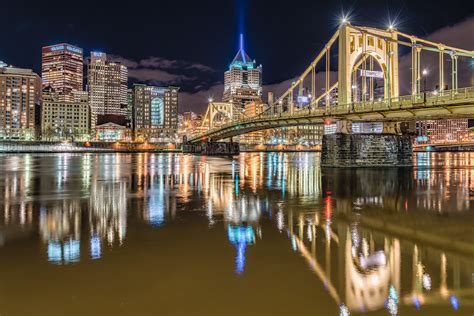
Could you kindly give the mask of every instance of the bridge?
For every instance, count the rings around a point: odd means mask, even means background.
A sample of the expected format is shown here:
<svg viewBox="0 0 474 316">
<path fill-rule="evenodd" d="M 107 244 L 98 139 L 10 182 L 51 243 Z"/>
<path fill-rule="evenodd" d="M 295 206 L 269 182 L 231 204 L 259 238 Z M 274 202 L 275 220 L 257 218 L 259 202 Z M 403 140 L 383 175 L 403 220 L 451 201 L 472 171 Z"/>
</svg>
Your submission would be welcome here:
<svg viewBox="0 0 474 316">
<path fill-rule="evenodd" d="M 403 33 L 392 27 L 386 30 L 369 27 L 357 26 L 344 22 L 299 78 L 274 102 L 270 99 L 267 109 L 254 117 L 243 117 L 231 106 L 211 103 L 207 113 L 208 130 L 190 137 L 186 142 L 189 146 L 229 139 L 241 135 L 261 130 L 302 125 L 325 124 L 333 124 L 335 133 L 323 136 L 322 155 L 321 165 L 340 167 L 361 166 L 396 166 L 412 164 L 412 145 L 411 136 L 403 134 L 402 123 L 415 120 L 474 117 L 474 87 L 458 87 L 459 72 L 458 59 L 474 59 L 474 52 L 440 43 L 436 43 Z M 399 49 L 411 50 L 411 94 L 401 96 L 399 92 Z M 422 69 L 422 54 L 438 60 L 438 80 L 437 89 L 433 91 L 426 91 L 426 79 Z M 337 82 L 331 81 L 331 54 L 332 50 L 337 50 Z M 324 79 L 322 93 L 318 94 L 316 78 L 317 70 L 323 62 Z M 228 118 L 227 123 L 216 126 L 213 121 L 213 117 Z M 445 63 L 451 63 L 451 71 L 445 71 Z M 448 90 L 447 77 L 451 79 L 451 85 Z"/>
</svg>

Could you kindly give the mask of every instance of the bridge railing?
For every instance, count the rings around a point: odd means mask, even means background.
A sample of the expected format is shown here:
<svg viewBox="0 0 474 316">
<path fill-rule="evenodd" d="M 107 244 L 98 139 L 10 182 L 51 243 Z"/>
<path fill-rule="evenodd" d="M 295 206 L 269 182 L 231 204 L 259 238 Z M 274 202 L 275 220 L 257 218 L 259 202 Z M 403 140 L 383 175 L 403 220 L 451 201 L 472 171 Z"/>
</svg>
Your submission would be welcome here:
<svg viewBox="0 0 474 316">
<path fill-rule="evenodd" d="M 210 135 L 224 129 L 232 128 L 239 129 L 241 125 L 246 125 L 263 121 L 279 120 L 286 119 L 290 120 L 305 117 L 322 117 L 326 116 L 330 117 L 334 116 L 381 111 L 385 111 L 401 109 L 407 109 L 438 106 L 445 104 L 451 104 L 468 100 L 474 100 L 474 87 L 467 87 L 454 90 L 433 91 L 410 95 L 395 97 L 388 99 L 354 103 L 342 104 L 333 105 L 327 109 L 323 107 L 308 108 L 297 110 L 292 113 L 288 111 L 274 114 L 270 113 L 262 114 L 258 116 L 241 119 L 209 130 L 200 136 Z"/>
</svg>

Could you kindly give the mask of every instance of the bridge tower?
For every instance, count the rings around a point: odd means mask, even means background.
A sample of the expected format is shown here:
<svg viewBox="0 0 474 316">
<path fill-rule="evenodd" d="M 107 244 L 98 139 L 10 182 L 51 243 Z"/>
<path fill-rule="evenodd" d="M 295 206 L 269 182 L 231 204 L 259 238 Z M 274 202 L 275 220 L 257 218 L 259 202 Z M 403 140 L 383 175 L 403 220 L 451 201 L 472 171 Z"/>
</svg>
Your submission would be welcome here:
<svg viewBox="0 0 474 316">
<path fill-rule="evenodd" d="M 378 63 L 383 73 L 384 85 L 384 99 L 389 99 L 399 97 L 398 58 L 398 34 L 393 30 L 384 30 L 360 27 L 352 27 L 349 23 L 345 23 L 339 30 L 338 49 L 338 100 L 339 104 L 348 104 L 354 101 L 352 97 L 354 87 L 353 76 L 359 62 L 362 62 L 362 76 L 365 77 L 362 81 L 362 97 L 365 97 L 369 89 L 366 79 L 370 76 L 369 71 L 373 70 L 373 65 L 368 69 L 365 61 L 369 59 Z"/>
</svg>

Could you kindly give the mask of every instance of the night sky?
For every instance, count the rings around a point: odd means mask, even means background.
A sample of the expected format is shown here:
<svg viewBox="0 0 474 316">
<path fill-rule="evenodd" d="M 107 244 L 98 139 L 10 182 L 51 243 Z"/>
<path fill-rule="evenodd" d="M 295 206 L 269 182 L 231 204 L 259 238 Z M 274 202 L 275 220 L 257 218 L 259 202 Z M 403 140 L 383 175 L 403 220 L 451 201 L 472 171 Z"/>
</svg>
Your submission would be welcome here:
<svg viewBox="0 0 474 316">
<path fill-rule="evenodd" d="M 246 52 L 263 65 L 263 84 L 276 84 L 297 76 L 312 60 L 336 29 L 341 12 L 351 12 L 351 23 L 386 28 L 388 18 L 397 19 L 399 30 L 422 37 L 444 28 L 460 23 L 474 16 L 474 1 L 453 0 L 407 1 L 383 1 L 365 0 L 348 2 L 303 0 L 284 1 L 218 0 L 183 0 L 176 1 L 108 1 L 0 1 L 0 34 L 2 41 L 0 48 L 0 60 L 19 67 L 30 68 L 40 72 L 42 46 L 65 42 L 82 47 L 87 58 L 91 50 L 100 50 L 125 63 L 130 68 L 130 83 L 139 81 L 154 84 L 174 84 L 182 87 L 185 103 L 184 107 L 202 107 L 205 95 L 215 94 L 220 99 L 219 88 L 223 80 L 223 74 L 237 51 L 239 33 L 244 31 Z M 473 30 L 464 30 L 465 45 L 473 45 Z"/>
</svg>

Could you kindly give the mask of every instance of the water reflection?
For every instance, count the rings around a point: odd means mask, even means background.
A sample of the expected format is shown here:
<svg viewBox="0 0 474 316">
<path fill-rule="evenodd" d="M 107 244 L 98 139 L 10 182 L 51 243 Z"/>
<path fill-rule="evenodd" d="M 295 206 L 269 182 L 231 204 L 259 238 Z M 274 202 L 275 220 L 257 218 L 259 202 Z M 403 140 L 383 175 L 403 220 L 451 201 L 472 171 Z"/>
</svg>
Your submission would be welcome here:
<svg viewBox="0 0 474 316">
<path fill-rule="evenodd" d="M 196 241 L 200 238 L 206 239 L 205 246 L 219 257 L 226 258 L 220 264 L 233 268 L 232 274 L 222 273 L 214 277 L 229 280 L 236 274 L 250 283 L 247 291 L 251 294 L 263 266 L 275 265 L 275 260 L 268 255 L 269 248 L 278 250 L 280 260 L 287 263 L 278 277 L 282 283 L 290 282 L 295 270 L 310 270 L 313 275 L 305 280 L 322 288 L 317 298 L 332 308 L 332 316 L 383 311 L 392 315 L 422 313 L 430 306 L 446 307 L 452 310 L 470 310 L 474 308 L 472 299 L 473 241 L 472 227 L 474 180 L 474 154 L 416 154 L 414 169 L 355 170 L 319 169 L 319 155 L 307 153 L 284 154 L 270 153 L 243 154 L 235 158 L 192 157 L 188 155 L 147 153 L 134 155 L 121 154 L 0 155 L 0 209 L 0 255 L 26 246 L 28 256 L 34 256 L 35 240 L 40 239 L 42 260 L 56 267 L 66 265 L 80 269 L 82 264 L 102 261 L 112 268 L 120 263 L 120 259 L 105 260 L 115 254 L 151 259 L 157 250 L 151 246 L 161 240 L 166 240 L 171 255 L 160 259 L 189 261 L 183 248 L 175 247 L 181 240 Z M 307 295 L 294 288 L 289 295 L 293 299 Z M 204 269 L 212 270 L 215 262 L 209 261 Z M 129 261 L 123 268 L 137 269 Z M 161 282 L 175 282 L 162 276 Z M 21 259 L 10 254 L 12 261 Z"/>
</svg>

